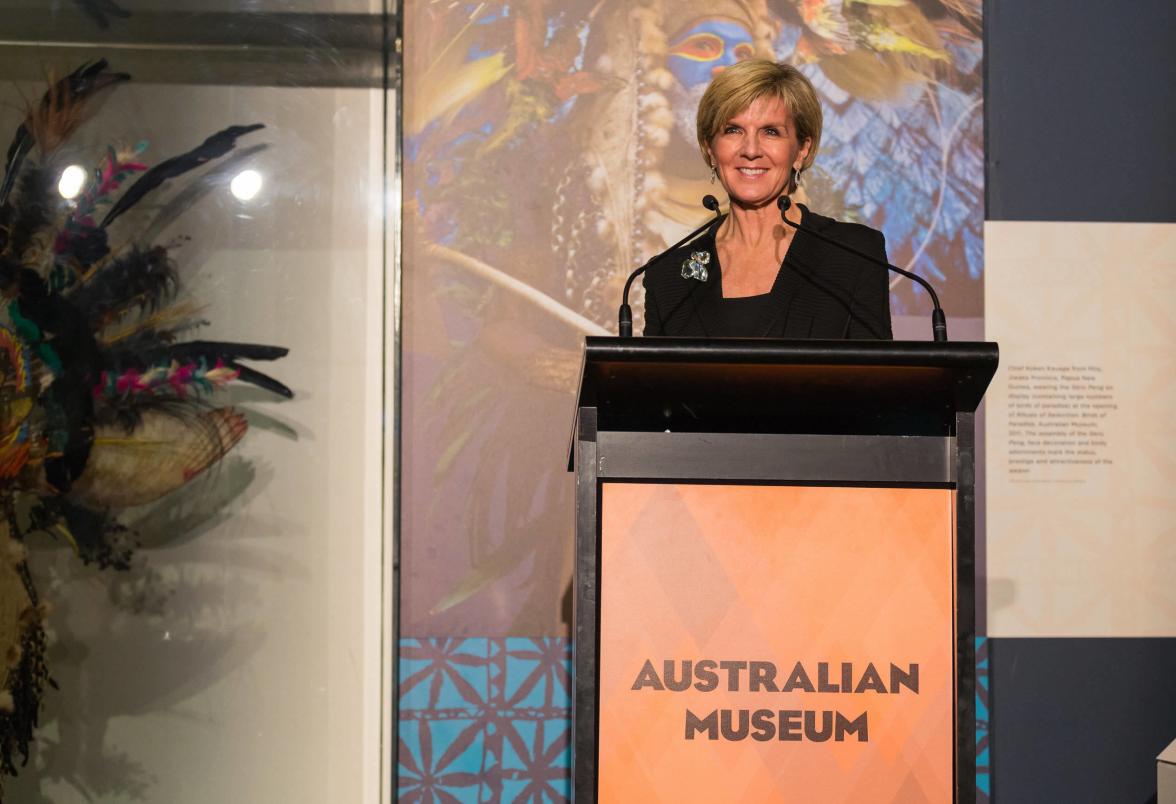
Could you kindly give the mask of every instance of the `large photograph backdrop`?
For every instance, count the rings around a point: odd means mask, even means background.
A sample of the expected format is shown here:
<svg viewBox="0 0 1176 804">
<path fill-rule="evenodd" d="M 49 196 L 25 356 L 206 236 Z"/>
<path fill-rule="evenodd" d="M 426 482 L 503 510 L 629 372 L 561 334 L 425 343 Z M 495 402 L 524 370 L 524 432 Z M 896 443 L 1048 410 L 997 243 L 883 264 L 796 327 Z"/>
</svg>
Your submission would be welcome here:
<svg viewBox="0 0 1176 804">
<path fill-rule="evenodd" d="M 885 232 L 890 259 L 936 282 L 949 317 L 982 317 L 983 137 L 980 2 L 877 0 L 675 1 L 533 0 L 516 4 L 419 3 L 406 7 L 404 324 L 401 549 L 400 792 L 407 796 L 440 789 L 455 794 L 565 794 L 573 483 L 565 463 L 582 335 L 613 331 L 621 289 L 629 272 L 707 217 L 700 198 L 714 190 L 693 136 L 696 103 L 713 73 L 745 57 L 765 56 L 796 63 L 816 85 L 826 113 L 822 147 L 797 199 L 823 214 L 866 223 Z M 892 312 L 923 317 L 931 308 L 920 290 L 904 280 L 892 284 Z M 639 292 L 634 307 L 641 328 Z"/>
</svg>

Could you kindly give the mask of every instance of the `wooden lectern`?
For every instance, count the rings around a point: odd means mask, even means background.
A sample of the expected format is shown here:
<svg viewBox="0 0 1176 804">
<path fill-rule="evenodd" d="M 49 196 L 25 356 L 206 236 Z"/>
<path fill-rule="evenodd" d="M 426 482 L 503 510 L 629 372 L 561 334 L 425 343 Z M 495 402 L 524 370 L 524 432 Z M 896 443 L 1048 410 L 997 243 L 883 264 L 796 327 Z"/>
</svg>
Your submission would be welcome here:
<svg viewBox="0 0 1176 804">
<path fill-rule="evenodd" d="M 586 342 L 571 453 L 576 485 L 573 795 L 579 801 L 975 801 L 975 412 L 998 363 L 996 344 L 591 337 Z"/>
</svg>

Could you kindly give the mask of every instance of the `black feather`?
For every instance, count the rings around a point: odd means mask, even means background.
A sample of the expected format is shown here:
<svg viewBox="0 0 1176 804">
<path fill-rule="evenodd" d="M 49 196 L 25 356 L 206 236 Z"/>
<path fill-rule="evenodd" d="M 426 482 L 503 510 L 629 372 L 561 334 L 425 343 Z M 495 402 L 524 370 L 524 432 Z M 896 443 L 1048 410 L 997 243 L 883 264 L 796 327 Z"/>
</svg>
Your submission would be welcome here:
<svg viewBox="0 0 1176 804">
<path fill-rule="evenodd" d="M 5 204 L 0 204 L 0 255 L 6 253 L 9 240 L 9 232 L 11 224 L 15 211 L 11 205 Z"/>
<path fill-rule="evenodd" d="M 16 312 L 39 329 L 34 347 L 46 350 L 40 357 L 47 362 L 52 358 L 58 365 L 59 372 L 40 396 L 45 417 L 44 429 L 63 442 L 60 453 L 46 458 L 44 464 L 45 480 L 61 494 L 67 491 L 84 470 L 93 441 L 93 404 L 92 389 L 98 378 L 101 366 L 101 355 L 93 335 L 80 311 L 60 295 L 49 290 L 43 278 L 33 269 L 19 268 L 15 270 Z"/>
<path fill-rule="evenodd" d="M 130 369 L 142 372 L 166 359 L 168 349 L 175 341 L 175 332 L 170 329 L 142 329 L 103 348 L 104 370 L 118 375 Z"/>
<path fill-rule="evenodd" d="M 146 242 L 153 241 L 184 212 L 209 193 L 228 185 L 231 176 L 236 174 L 241 166 L 257 154 L 267 149 L 269 145 L 265 143 L 259 143 L 239 150 L 202 175 L 198 180 L 194 181 L 163 204 L 142 236 L 142 240 Z"/>
<path fill-rule="evenodd" d="M 262 123 L 244 126 L 231 126 L 209 137 L 199 146 L 184 154 L 166 160 L 145 173 L 116 201 L 100 224 L 101 227 L 106 227 L 118 217 L 137 203 L 148 193 L 169 179 L 179 176 L 229 152 L 234 148 L 237 138 L 265 127 Z"/>
<path fill-rule="evenodd" d="M 102 30 L 108 30 L 110 26 L 108 15 L 122 19 L 127 19 L 131 17 L 131 12 L 121 8 L 111 0 L 73 0 Z"/>
<path fill-rule="evenodd" d="M 95 62 L 83 64 L 47 89 L 40 101 L 40 109 L 46 109 L 52 104 L 56 104 L 60 109 L 68 100 L 78 100 L 95 91 L 131 79 L 128 73 L 104 73 L 109 64 L 105 58 Z M 31 138 L 33 133 L 29 128 L 27 119 L 18 126 L 6 157 L 6 162 L 10 163 L 26 138 Z"/>
<path fill-rule="evenodd" d="M 26 126 L 22 123 L 9 150 L 6 162 L 6 167 L 2 183 L 0 183 L 0 204 L 6 203 L 22 164 L 33 144 L 33 138 Z"/>
<path fill-rule="evenodd" d="M 53 177 L 49 171 L 38 165 L 23 172 L 18 182 L 19 203 L 15 205 L 8 222 L 6 252 L 17 260 L 21 260 L 26 251 L 33 243 L 37 235 L 54 221 L 57 202 L 54 196 Z"/>
<path fill-rule="evenodd" d="M 0 293 L 9 296 L 13 294 L 19 281 L 20 273 L 23 266 L 19 263 L 11 259 L 0 254 Z"/>
<path fill-rule="evenodd" d="M 97 343 L 85 317 L 77 307 L 59 294 L 49 290 L 45 280 L 35 271 L 29 268 L 18 268 L 15 273 L 15 287 L 19 314 L 36 325 L 40 332 L 40 340 L 48 345 L 68 370 L 54 380 L 54 386 L 65 383 L 81 383 L 81 387 L 88 388 L 101 369 L 101 357 Z"/>
<path fill-rule="evenodd" d="M 133 306 L 141 310 L 157 310 L 162 302 L 173 297 L 178 289 L 178 272 L 165 247 L 157 246 L 145 250 L 136 247 L 102 267 L 88 281 L 74 285 L 69 295 L 70 301 L 85 314 L 93 330 L 108 324 L 120 312 Z"/>
<path fill-rule="evenodd" d="M 54 260 L 61 264 L 68 265 L 75 272 L 81 273 L 110 253 L 107 230 L 93 227 L 80 227 L 67 233 L 66 237 L 59 238 L 54 247 L 61 247 Z M 72 284 L 74 279 L 72 275 L 68 280 L 63 280 L 64 284 Z"/>
<path fill-rule="evenodd" d="M 95 62 L 83 64 L 67 76 L 55 83 L 42 97 L 40 104 L 45 109 L 52 103 L 63 104 L 66 98 L 80 100 L 97 91 L 130 79 L 130 74 L 105 72 L 108 63 L 104 58 Z M 4 204 L 14 185 L 22 164 L 35 143 L 34 136 L 26 118 L 17 128 L 6 155 L 4 176 L 0 186 L 0 204 Z"/>
<path fill-rule="evenodd" d="M 67 528 L 77 547 L 80 559 L 87 564 L 96 563 L 99 567 L 123 570 L 129 569 L 134 546 L 134 535 L 123 525 L 103 511 L 97 511 L 61 498 L 43 498 L 38 506 L 29 512 L 31 531 L 42 530 L 52 533 L 55 525 L 62 525 Z"/>
<path fill-rule="evenodd" d="M 208 341 L 189 341 L 181 343 L 169 343 L 166 338 L 170 333 L 155 331 L 140 332 L 126 342 L 107 350 L 104 356 L 106 371 L 119 374 L 131 369 L 142 372 L 154 366 L 174 360 L 181 363 L 202 361 L 211 366 L 218 361 L 239 372 L 239 379 L 287 398 L 293 398 L 293 391 L 282 383 L 254 369 L 240 364 L 239 360 L 276 360 L 288 355 L 288 348 L 260 344 Z"/>
<path fill-rule="evenodd" d="M 227 365 L 237 371 L 239 380 L 259 387 L 288 399 L 293 398 L 294 394 L 292 390 L 279 381 L 265 374 L 231 360 Z"/>
<path fill-rule="evenodd" d="M 219 359 L 227 363 L 241 359 L 258 360 L 275 360 L 287 356 L 289 349 L 284 347 L 258 344 L 212 341 L 189 341 L 168 347 L 168 356 L 181 360 L 198 358 Z"/>
<path fill-rule="evenodd" d="M 214 363 L 218 360 L 239 372 L 238 380 L 252 384 L 287 398 L 293 398 L 293 391 L 282 383 L 271 377 L 239 363 L 240 359 L 259 360 L 275 360 L 286 356 L 289 350 L 283 347 L 255 344 L 209 341 L 192 341 L 173 345 L 168 348 L 168 356 L 177 360 L 194 360 L 203 358 L 206 362 Z"/>
</svg>

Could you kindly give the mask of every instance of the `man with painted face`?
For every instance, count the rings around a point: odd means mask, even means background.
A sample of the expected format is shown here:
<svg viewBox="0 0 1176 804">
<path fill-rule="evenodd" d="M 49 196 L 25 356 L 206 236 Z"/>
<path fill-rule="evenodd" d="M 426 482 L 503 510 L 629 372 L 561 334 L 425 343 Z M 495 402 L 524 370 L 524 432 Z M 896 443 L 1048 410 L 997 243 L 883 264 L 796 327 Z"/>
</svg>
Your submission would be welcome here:
<svg viewBox="0 0 1176 804">
<path fill-rule="evenodd" d="M 823 115 L 812 84 L 795 67 L 766 60 L 746 60 L 717 71 L 699 102 L 696 127 L 699 147 L 715 181 L 727 192 L 731 208 L 698 238 L 653 260 L 645 274 L 645 335 L 843 339 L 891 339 L 888 274 L 881 268 L 782 222 L 777 201 L 783 195 L 793 193 L 817 154 Z M 882 260 L 887 260 L 882 233 L 858 224 L 841 223 L 809 211 L 804 205 L 791 205 L 785 213 L 791 221 Z"/>
<path fill-rule="evenodd" d="M 739 62 L 752 58 L 755 49 L 752 37 L 744 25 L 731 20 L 719 19 L 704 19 L 677 35 L 670 43 L 668 66 L 684 87 L 689 89 L 697 85 L 705 85 L 722 70 Z"/>
</svg>

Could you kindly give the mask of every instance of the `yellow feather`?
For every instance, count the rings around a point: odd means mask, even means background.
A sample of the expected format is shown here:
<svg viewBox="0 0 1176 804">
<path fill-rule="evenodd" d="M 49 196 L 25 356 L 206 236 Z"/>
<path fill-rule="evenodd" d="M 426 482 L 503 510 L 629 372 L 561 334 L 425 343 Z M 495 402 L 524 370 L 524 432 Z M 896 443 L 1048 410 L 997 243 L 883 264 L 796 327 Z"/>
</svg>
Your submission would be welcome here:
<svg viewBox="0 0 1176 804">
<path fill-rule="evenodd" d="M 469 102 L 503 78 L 514 67 L 505 63 L 505 55 L 499 52 L 474 61 L 465 62 L 465 55 L 474 41 L 476 29 L 467 25 L 441 52 L 425 71 L 415 92 L 405 99 L 407 132 L 417 134 L 431 122 L 438 119 L 448 122 Z"/>
<path fill-rule="evenodd" d="M 867 37 L 868 44 L 879 51 L 894 52 L 926 57 L 937 60 L 947 60 L 947 55 L 942 50 L 929 48 L 893 30 L 886 30 L 876 29 L 871 31 Z"/>
<path fill-rule="evenodd" d="M 424 90 L 425 103 L 416 106 L 409 121 L 409 132 L 419 133 L 427 124 L 436 119 L 442 119 L 444 124 L 450 122 L 457 112 L 478 95 L 497 82 L 512 69 L 512 65 L 506 65 L 504 55 L 500 53 L 463 65 L 456 73 L 434 80 L 426 78 L 424 83 L 432 88 Z"/>
<path fill-rule="evenodd" d="M 79 552 L 79 547 L 71 531 L 63 523 L 59 522 L 52 525 L 47 528 L 47 532 L 63 539 L 71 546 L 75 554 Z"/>
<path fill-rule="evenodd" d="M 105 345 L 110 345 L 145 330 L 160 328 L 169 325 L 176 326 L 186 322 L 199 312 L 200 308 L 190 302 L 179 302 L 168 307 L 109 331 L 104 332 L 98 336 L 98 340 Z"/>
</svg>

